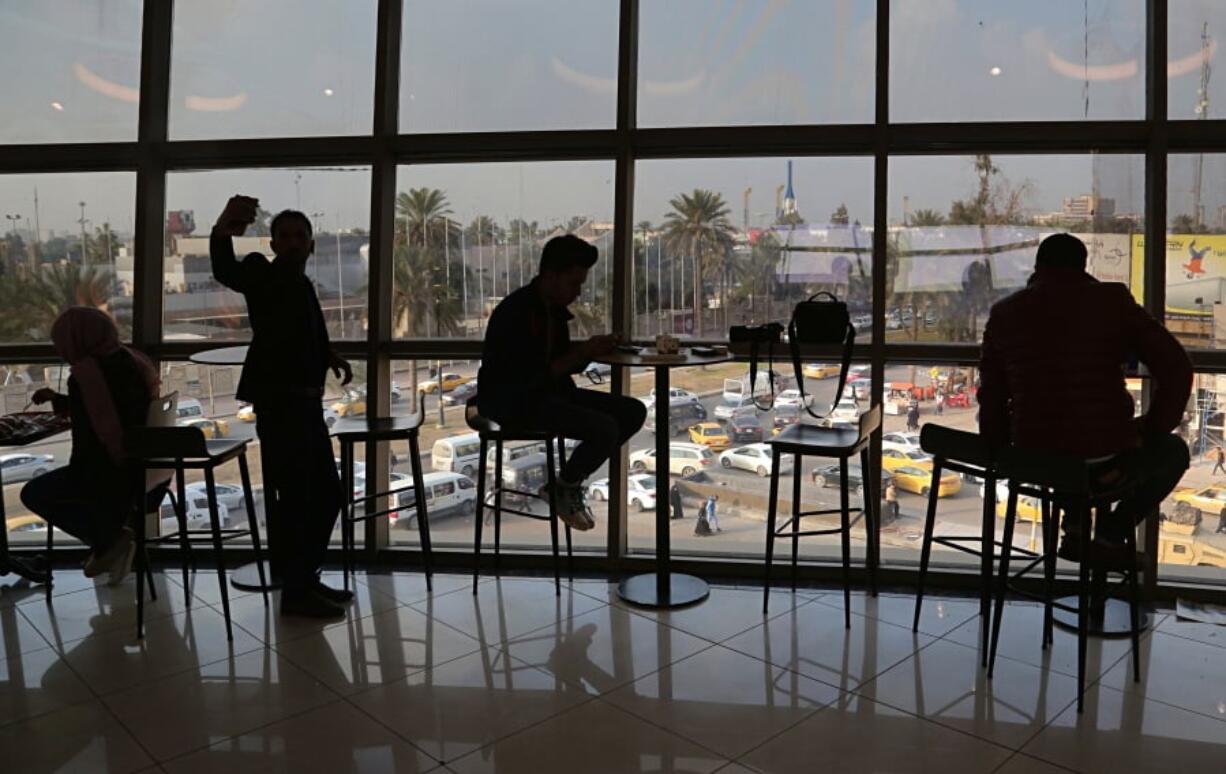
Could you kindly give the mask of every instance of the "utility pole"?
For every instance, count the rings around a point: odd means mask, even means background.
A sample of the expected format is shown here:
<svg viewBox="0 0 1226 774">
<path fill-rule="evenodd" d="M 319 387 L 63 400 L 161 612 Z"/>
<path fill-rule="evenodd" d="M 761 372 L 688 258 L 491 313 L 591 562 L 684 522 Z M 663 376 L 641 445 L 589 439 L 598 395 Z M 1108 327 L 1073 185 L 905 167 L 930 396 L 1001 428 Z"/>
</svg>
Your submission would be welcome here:
<svg viewBox="0 0 1226 774">
<path fill-rule="evenodd" d="M 1200 84 L 1197 95 L 1197 101 L 1194 111 L 1198 120 L 1208 120 L 1210 107 L 1209 84 L 1211 75 L 1210 58 L 1212 40 L 1208 32 L 1208 22 L 1204 21 L 1202 29 L 1201 66 L 1201 75 Z M 1198 156 L 1194 177 L 1193 192 L 1193 216 L 1198 226 L 1204 226 L 1204 218 L 1202 202 L 1202 193 L 1204 162 L 1204 155 L 1202 151 Z"/>
<path fill-rule="evenodd" d="M 37 263 L 41 255 L 41 229 L 39 213 L 38 192 L 35 185 L 33 198 L 35 227 L 35 250 L 34 261 Z"/>
<path fill-rule="evenodd" d="M 345 315 L 343 291 L 343 281 L 341 257 L 341 248 L 340 231 L 338 227 L 334 229 L 336 251 L 338 290 L 338 298 L 340 325 L 340 335 L 343 340 L 345 334 Z M 337 215 L 337 224 L 341 220 Z"/>
<path fill-rule="evenodd" d="M 17 226 L 18 221 L 23 217 L 19 214 L 6 214 L 5 217 L 11 224 L 11 228 L 12 232 L 15 236 L 18 235 Z M 11 263 L 15 266 L 17 262 L 15 260 Z"/>
<path fill-rule="evenodd" d="M 81 211 L 81 215 L 78 221 L 80 226 L 81 246 L 81 260 L 83 269 L 88 265 L 88 260 L 86 246 L 86 235 L 85 226 L 88 221 L 85 217 L 85 211 L 86 203 L 80 200 L 79 205 Z"/>
<path fill-rule="evenodd" d="M 752 192 L 752 187 L 747 187 L 743 193 L 743 232 L 748 234 L 750 217 L 750 199 Z"/>
</svg>

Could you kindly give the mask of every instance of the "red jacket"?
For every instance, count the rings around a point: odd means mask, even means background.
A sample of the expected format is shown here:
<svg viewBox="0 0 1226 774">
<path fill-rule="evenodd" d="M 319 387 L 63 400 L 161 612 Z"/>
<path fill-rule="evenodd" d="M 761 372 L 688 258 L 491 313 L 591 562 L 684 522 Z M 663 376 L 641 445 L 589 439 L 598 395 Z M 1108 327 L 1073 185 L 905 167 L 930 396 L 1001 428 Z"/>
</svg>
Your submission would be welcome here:
<svg viewBox="0 0 1226 774">
<path fill-rule="evenodd" d="M 1191 391 L 1192 367 L 1185 351 L 1172 335 L 1134 300 L 1124 284 L 1099 282 L 1081 270 L 1038 269 L 1029 286 L 994 305 L 985 329 L 981 355 L 981 385 L 978 392 L 980 432 L 990 443 L 1071 453 L 1088 457 L 1106 456 L 1139 445 L 1141 434 L 1169 433 L 1180 424 Z M 1145 363 L 1151 376 L 1153 389 L 1150 409 L 1138 425 L 1134 420 L 1134 403 L 1125 386 L 1124 365 L 1133 359 Z"/>
</svg>

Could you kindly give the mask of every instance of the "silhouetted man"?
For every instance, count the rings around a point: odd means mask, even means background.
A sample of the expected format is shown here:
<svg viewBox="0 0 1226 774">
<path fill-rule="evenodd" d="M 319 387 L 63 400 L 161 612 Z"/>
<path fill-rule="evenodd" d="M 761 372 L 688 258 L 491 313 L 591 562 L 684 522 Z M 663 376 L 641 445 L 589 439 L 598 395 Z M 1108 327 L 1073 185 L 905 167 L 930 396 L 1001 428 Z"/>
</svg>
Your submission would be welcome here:
<svg viewBox="0 0 1226 774">
<path fill-rule="evenodd" d="M 353 378 L 349 364 L 333 352 L 314 285 L 305 275 L 305 264 L 314 249 L 310 220 L 301 212 L 286 210 L 273 217 L 270 226 L 273 261 L 254 251 L 237 261 L 230 237 L 242 235 L 255 218 L 257 199 L 234 195 L 211 231 L 210 254 L 214 276 L 220 283 L 245 296 L 253 336 L 235 398 L 253 404 L 262 453 L 266 494 L 275 492 L 277 513 L 286 540 L 277 548 L 282 565 L 281 613 L 324 618 L 344 617 L 343 605 L 352 600 L 352 592 L 330 588 L 320 581 L 319 573 L 340 507 L 342 492 L 321 402 L 325 377 L 329 367 L 346 384 Z"/>
<path fill-rule="evenodd" d="M 583 482 L 643 425 L 647 413 L 643 402 L 632 398 L 576 388 L 572 378 L 597 356 L 611 352 L 617 339 L 610 335 L 595 336 L 575 345 L 570 341 L 568 322 L 573 316 L 566 308 L 577 299 L 589 270 L 598 260 L 597 248 L 574 235 L 564 235 L 549 240 L 543 248 L 537 277 L 502 300 L 492 313 L 486 330 L 478 381 L 481 386 L 477 401 L 482 414 L 507 428 L 521 428 L 549 432 L 580 441 L 560 472 L 557 491 L 552 494 L 559 517 L 574 529 L 589 530 L 595 525 L 584 499 Z"/>
<path fill-rule="evenodd" d="M 1186 443 L 1172 432 L 1179 424 L 1191 391 L 1192 367 L 1184 349 L 1167 330 L 1135 302 L 1124 284 L 1099 282 L 1085 272 L 1087 253 L 1084 243 L 1069 234 L 1055 234 L 1039 244 L 1035 271 L 1026 288 L 995 304 L 983 335 L 979 392 L 981 434 L 993 444 L 1065 453 L 1103 462 L 1096 477 L 1103 483 L 1123 478 L 1135 484 L 1133 496 L 1117 505 L 1110 517 L 1099 525 L 1094 554 L 1108 560 L 1122 560 L 1123 538 L 1172 491 L 1190 464 Z M 1146 364 L 1152 379 L 1152 400 L 1147 415 L 1134 419 L 1134 403 L 1125 386 L 1124 365 L 1135 358 Z M 1070 560 L 1081 559 L 1080 526 L 1066 517 L 1059 555 Z"/>
</svg>

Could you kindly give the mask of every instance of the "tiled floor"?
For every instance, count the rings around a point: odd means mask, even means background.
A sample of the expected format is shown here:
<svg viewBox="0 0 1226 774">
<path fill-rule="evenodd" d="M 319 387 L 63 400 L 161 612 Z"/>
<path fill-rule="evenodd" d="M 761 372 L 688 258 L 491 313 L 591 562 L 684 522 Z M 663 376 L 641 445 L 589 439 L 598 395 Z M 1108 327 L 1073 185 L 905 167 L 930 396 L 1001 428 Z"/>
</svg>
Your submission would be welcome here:
<svg viewBox="0 0 1226 774">
<path fill-rule="evenodd" d="M 135 640 L 133 589 L 97 587 L 63 572 L 53 597 L 0 578 L 0 763 L 5 772 L 431 772 L 724 772 L 906 772 L 1025 774 L 1222 771 L 1226 754 L 1226 631 L 1158 614 L 1141 647 L 1142 682 L 1133 683 L 1128 641 L 1092 641 L 1085 713 L 1075 713 L 1076 640 L 1058 629 L 1053 649 L 1039 649 L 1041 609 L 1021 602 L 1008 607 L 994 681 L 981 672 L 977 603 L 930 596 L 917 633 L 910 630 L 914 601 L 907 595 L 852 596 L 852 629 L 844 629 L 841 591 L 774 592 L 765 616 L 760 590 L 719 586 L 696 608 L 661 614 L 623 606 L 606 581 L 576 579 L 555 596 L 552 580 L 510 577 L 484 581 L 475 597 L 465 576 L 438 576 L 431 594 L 417 574 L 359 576 L 358 599 L 346 621 L 326 626 L 281 618 L 256 595 L 233 596 L 234 640 L 227 642 L 215 577 L 200 575 L 190 606 L 176 573 L 159 576 L 142 643 Z"/>
</svg>

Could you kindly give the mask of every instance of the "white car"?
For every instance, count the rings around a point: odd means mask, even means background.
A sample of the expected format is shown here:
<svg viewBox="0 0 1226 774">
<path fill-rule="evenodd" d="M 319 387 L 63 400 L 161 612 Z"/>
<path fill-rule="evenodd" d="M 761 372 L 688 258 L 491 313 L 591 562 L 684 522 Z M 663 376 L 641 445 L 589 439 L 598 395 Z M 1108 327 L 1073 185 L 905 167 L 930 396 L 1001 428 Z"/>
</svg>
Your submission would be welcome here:
<svg viewBox="0 0 1226 774">
<path fill-rule="evenodd" d="M 920 440 L 920 434 L 912 432 L 892 432 L 883 434 L 882 441 L 882 449 L 896 449 L 904 452 L 921 451 Z"/>
<path fill-rule="evenodd" d="M 636 507 L 641 511 L 653 510 L 656 506 L 655 479 L 653 475 L 641 474 L 631 474 L 627 480 L 627 501 L 630 506 Z M 588 487 L 587 496 L 591 499 L 597 501 L 606 501 L 609 497 L 609 483 L 607 477 L 592 482 Z"/>
<path fill-rule="evenodd" d="M 0 455 L 0 473 L 5 484 L 26 481 L 49 471 L 56 465 L 54 455 L 43 454 L 14 453 L 10 454 Z"/>
<path fill-rule="evenodd" d="M 695 392 L 673 387 L 669 391 L 670 405 L 674 405 L 687 402 L 692 403 L 699 403 L 699 398 Z M 655 397 L 655 390 L 653 386 L 647 397 L 642 399 L 645 404 L 650 407 L 654 405 Z"/>
<path fill-rule="evenodd" d="M 806 394 L 802 397 L 800 390 L 796 389 L 789 389 L 779 392 L 776 396 L 774 406 L 798 406 L 804 408 L 812 405 L 813 399 L 811 395 Z"/>
<path fill-rule="evenodd" d="M 688 443 L 672 443 L 670 447 L 669 473 L 689 477 L 711 465 L 715 457 L 709 448 L 698 444 Z M 634 451 L 629 458 L 630 470 L 636 473 L 651 472 L 656 471 L 655 448 Z"/>
<path fill-rule="evenodd" d="M 211 523 L 211 519 L 207 497 L 200 495 L 194 495 L 189 492 L 186 503 L 186 525 L 188 529 L 193 530 L 208 529 Z M 168 499 L 162 503 L 159 512 L 159 521 L 160 535 L 168 535 L 178 531 L 178 521 L 173 507 Z M 222 529 L 228 527 L 230 522 L 230 513 L 225 504 L 219 501 L 217 506 L 219 525 Z"/>
<path fill-rule="evenodd" d="M 719 455 L 720 464 L 726 469 L 736 468 L 753 472 L 762 477 L 770 476 L 772 464 L 772 453 L 770 445 L 765 443 L 755 443 L 727 450 Z M 780 473 L 787 473 L 792 469 L 793 459 L 791 455 L 782 455 Z"/>
<path fill-rule="evenodd" d="M 853 421 L 859 417 L 860 411 L 858 404 L 852 398 L 844 396 L 831 412 L 831 419 Z"/>
<path fill-rule="evenodd" d="M 238 511 L 245 510 L 245 500 L 242 486 L 217 482 L 215 487 L 218 503 L 229 511 Z M 207 511 L 207 486 L 205 482 L 192 482 L 185 485 L 185 495 L 189 501 L 200 499 L 205 501 Z M 178 491 L 172 479 L 169 491 L 162 501 L 162 507 L 171 507 L 171 502 L 170 494 Z"/>
<path fill-rule="evenodd" d="M 751 416 L 757 411 L 753 398 L 747 395 L 734 396 L 731 400 L 726 398 L 714 408 L 713 415 L 718 420 L 728 420 L 736 416 Z"/>
</svg>

